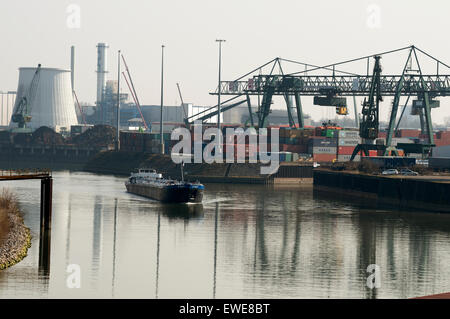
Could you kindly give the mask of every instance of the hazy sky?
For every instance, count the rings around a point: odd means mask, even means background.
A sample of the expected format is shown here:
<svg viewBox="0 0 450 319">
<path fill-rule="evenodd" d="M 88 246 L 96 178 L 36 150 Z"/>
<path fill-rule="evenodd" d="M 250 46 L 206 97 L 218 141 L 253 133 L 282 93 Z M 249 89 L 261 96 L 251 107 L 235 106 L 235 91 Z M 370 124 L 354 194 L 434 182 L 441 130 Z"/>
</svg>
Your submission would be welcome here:
<svg viewBox="0 0 450 319">
<path fill-rule="evenodd" d="M 127 59 L 141 104 L 160 104 L 160 72 L 161 44 L 165 44 L 165 100 L 167 104 L 180 103 L 175 83 L 180 82 L 185 102 L 202 105 L 213 105 L 217 98 L 209 95 L 217 83 L 218 46 L 214 39 L 221 38 L 228 40 L 223 46 L 223 79 L 234 79 L 276 56 L 322 65 L 414 44 L 450 64 L 450 43 L 447 39 L 447 32 L 450 28 L 450 2 L 439 0 L 420 1 L 416 0 L 376 1 L 358 0 L 317 0 L 313 1 L 265 0 L 167 0 L 163 1 L 139 0 L 116 1 L 96 0 L 42 0 L 36 1 L 2 0 L 0 15 L 0 32 L 2 44 L 0 64 L 0 91 L 17 90 L 18 68 L 22 66 L 36 66 L 39 62 L 45 67 L 70 68 L 70 45 L 76 45 L 76 72 L 75 89 L 81 101 L 94 103 L 96 95 L 96 43 L 105 41 L 110 47 L 108 58 L 109 79 L 117 79 L 117 49 L 121 49 Z M 433 112 L 435 121 L 440 122 L 446 116 L 450 116 L 450 100 L 441 101 L 441 109 Z M 73 13 L 67 11 L 71 3 L 80 7 L 80 28 L 74 28 L 68 21 Z M 317 117 L 334 113 L 333 109 L 313 106 L 306 102 L 305 111 Z M 384 63 L 386 73 L 393 73 L 402 67 L 404 57 L 396 61 Z M 381 116 L 387 117 L 389 106 L 387 102 Z"/>
</svg>

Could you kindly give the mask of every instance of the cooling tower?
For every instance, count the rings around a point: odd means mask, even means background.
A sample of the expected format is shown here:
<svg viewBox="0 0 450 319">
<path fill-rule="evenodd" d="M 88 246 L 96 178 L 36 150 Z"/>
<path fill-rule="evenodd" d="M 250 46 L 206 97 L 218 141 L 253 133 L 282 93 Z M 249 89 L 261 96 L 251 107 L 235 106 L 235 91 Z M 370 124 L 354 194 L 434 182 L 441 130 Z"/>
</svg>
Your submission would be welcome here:
<svg viewBox="0 0 450 319">
<path fill-rule="evenodd" d="M 33 99 L 29 102 L 31 110 L 28 111 L 32 121 L 26 124 L 27 128 L 36 129 L 42 126 L 47 126 L 57 130 L 61 127 L 66 127 L 70 132 L 70 126 L 78 124 L 72 92 L 71 81 L 71 74 L 70 70 L 59 69 L 55 68 L 43 68 L 41 67 Z M 19 81 L 14 109 L 15 111 L 19 102 L 22 98 L 29 90 L 30 85 L 37 68 L 25 67 L 27 68 L 19 68 Z M 9 126 L 11 129 L 18 127 L 18 124 L 11 121 Z"/>
</svg>

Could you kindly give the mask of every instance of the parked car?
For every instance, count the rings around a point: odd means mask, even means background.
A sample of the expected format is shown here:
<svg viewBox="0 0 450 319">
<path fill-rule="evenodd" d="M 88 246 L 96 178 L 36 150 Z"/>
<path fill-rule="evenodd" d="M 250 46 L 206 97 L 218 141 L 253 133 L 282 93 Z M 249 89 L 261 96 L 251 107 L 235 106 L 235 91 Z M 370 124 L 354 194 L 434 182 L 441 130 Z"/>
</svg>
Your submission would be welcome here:
<svg viewBox="0 0 450 319">
<path fill-rule="evenodd" d="M 383 170 L 382 175 L 398 175 L 399 173 L 397 169 L 389 169 L 384 171 Z"/>
<path fill-rule="evenodd" d="M 416 172 L 409 169 L 401 169 L 400 172 L 401 175 L 408 176 L 417 176 L 420 174 Z"/>
</svg>

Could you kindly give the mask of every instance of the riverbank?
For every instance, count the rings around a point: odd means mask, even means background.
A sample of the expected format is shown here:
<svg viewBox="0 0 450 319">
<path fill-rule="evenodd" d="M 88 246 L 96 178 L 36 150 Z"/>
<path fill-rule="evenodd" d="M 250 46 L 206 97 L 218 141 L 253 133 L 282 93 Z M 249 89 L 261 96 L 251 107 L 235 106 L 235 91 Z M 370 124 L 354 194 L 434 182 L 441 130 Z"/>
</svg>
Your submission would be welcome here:
<svg viewBox="0 0 450 319">
<path fill-rule="evenodd" d="M 0 196 L 0 270 L 13 266 L 27 256 L 28 249 L 31 245 L 31 239 L 30 230 L 24 224 L 23 218 L 21 217 L 18 202 L 14 195 L 9 192 L 4 190 Z"/>
</svg>

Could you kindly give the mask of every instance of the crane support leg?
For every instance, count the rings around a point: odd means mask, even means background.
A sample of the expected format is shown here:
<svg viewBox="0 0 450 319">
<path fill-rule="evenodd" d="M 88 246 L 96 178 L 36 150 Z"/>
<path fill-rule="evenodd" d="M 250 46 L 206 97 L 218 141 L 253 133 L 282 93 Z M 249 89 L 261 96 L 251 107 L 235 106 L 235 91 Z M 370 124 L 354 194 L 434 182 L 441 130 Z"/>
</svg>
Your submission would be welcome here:
<svg viewBox="0 0 450 319">
<path fill-rule="evenodd" d="M 357 108 L 356 98 L 354 94 L 353 97 L 353 101 L 355 117 L 355 124 L 358 129 L 360 125 L 359 124 L 359 118 Z"/>
<path fill-rule="evenodd" d="M 386 142 L 386 147 L 387 149 L 391 146 L 393 134 L 396 122 L 399 105 L 402 90 L 404 81 L 404 74 L 403 74 L 397 85 L 396 94 L 394 98 L 391 114 L 388 128 L 388 132 Z M 385 156 L 388 151 L 386 149 Z"/>
<path fill-rule="evenodd" d="M 424 109 L 425 113 L 426 127 L 428 136 L 428 140 L 430 145 L 434 144 L 433 128 L 432 124 L 431 111 L 429 96 L 428 92 L 425 92 L 423 96 L 424 100 Z M 422 84 L 425 88 L 425 84 L 422 78 Z"/>
<path fill-rule="evenodd" d="M 425 134 L 426 132 L 425 126 L 424 109 L 420 109 L 419 112 L 419 117 L 421 130 L 421 134 Z"/>
<path fill-rule="evenodd" d="M 260 128 L 264 127 L 265 121 L 270 112 L 270 108 L 272 103 L 272 98 L 274 93 L 274 89 L 273 87 L 269 87 L 264 93 L 261 108 L 259 115 L 259 120 L 258 127 Z"/>
<path fill-rule="evenodd" d="M 295 127 L 295 123 L 292 114 L 292 106 L 290 96 L 287 94 L 284 95 L 284 96 L 286 103 L 288 118 L 290 127 Z"/>
<path fill-rule="evenodd" d="M 294 96 L 295 96 L 295 100 L 296 106 L 297 116 L 298 120 L 299 128 L 304 128 L 304 120 L 302 108 L 301 97 L 299 93 L 297 91 Z"/>
<path fill-rule="evenodd" d="M 395 132 L 396 134 L 399 129 L 400 124 L 408 104 L 409 100 L 411 96 L 412 95 L 409 95 L 405 104 L 403 108 L 402 112 L 398 121 L 395 129 Z"/>
<path fill-rule="evenodd" d="M 251 122 L 251 126 L 254 127 L 254 123 L 252 111 L 251 107 L 251 103 L 250 96 L 247 94 L 246 96 L 248 109 L 249 113 L 249 117 Z"/>
</svg>

